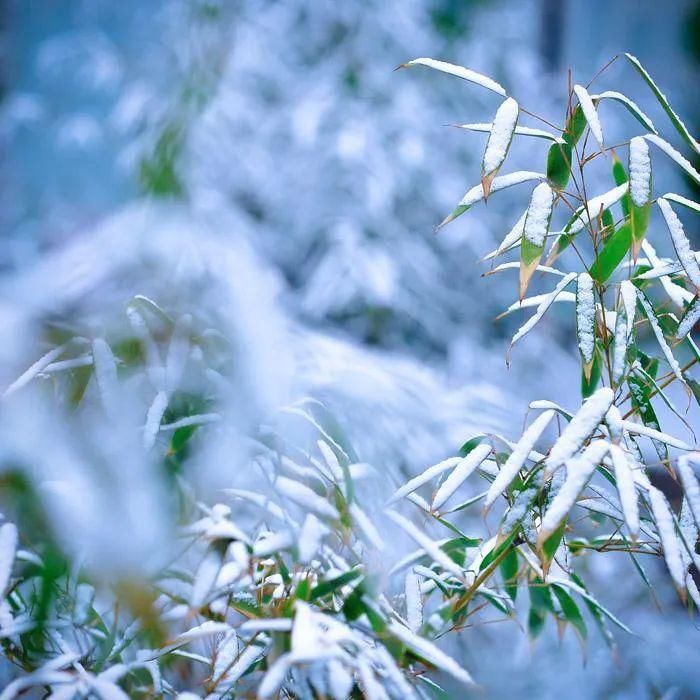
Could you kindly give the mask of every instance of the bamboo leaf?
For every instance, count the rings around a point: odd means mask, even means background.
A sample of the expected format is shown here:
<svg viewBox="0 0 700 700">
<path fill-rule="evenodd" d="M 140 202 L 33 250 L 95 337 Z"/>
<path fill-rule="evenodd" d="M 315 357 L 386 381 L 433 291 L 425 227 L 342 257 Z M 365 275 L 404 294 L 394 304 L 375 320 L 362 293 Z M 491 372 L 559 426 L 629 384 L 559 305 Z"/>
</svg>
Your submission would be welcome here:
<svg viewBox="0 0 700 700">
<path fill-rule="evenodd" d="M 592 100 L 595 102 L 608 99 L 623 105 L 635 118 L 643 127 L 654 134 L 658 133 L 651 119 L 639 108 L 635 102 L 623 94 L 615 91 L 606 91 L 597 95 L 591 95 Z"/>
<path fill-rule="evenodd" d="M 460 78 L 486 88 L 504 97 L 506 96 L 506 91 L 500 84 L 488 77 L 474 71 L 461 66 L 430 58 L 421 57 L 409 61 L 399 66 L 399 68 L 406 68 L 418 65 L 425 66 Z"/>
<path fill-rule="evenodd" d="M 482 185 L 485 197 L 487 199 L 493 179 L 504 161 L 511 144 L 517 123 L 519 112 L 518 103 L 512 98 L 507 98 L 500 106 L 497 111 L 489 134 L 482 162 Z"/>
</svg>

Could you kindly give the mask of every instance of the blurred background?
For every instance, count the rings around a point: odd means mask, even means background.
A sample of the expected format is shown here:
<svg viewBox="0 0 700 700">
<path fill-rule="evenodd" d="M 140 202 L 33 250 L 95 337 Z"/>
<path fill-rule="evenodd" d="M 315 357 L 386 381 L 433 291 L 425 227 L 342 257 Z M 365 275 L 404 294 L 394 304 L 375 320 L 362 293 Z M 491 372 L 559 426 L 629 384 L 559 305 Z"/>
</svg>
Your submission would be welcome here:
<svg viewBox="0 0 700 700">
<path fill-rule="evenodd" d="M 693 0 L 357 0 L 147 0 L 0 0 L 0 320 L 3 326 L 0 378 L 6 386 L 37 353 L 36 321 L 48 315 L 101 317 L 143 290 L 192 303 L 194 273 L 234 287 L 233 301 L 217 298 L 253 359 L 251 402 L 264 418 L 266 406 L 308 395 L 318 398 L 348 433 L 364 460 L 383 463 L 393 476 L 411 473 L 455 450 L 473 432 L 497 429 L 515 438 L 531 398 L 549 398 L 574 406 L 580 397 L 575 337 L 566 313 L 552 308 L 544 325 L 516 350 L 509 370 L 503 363 L 508 340 L 524 318 L 493 319 L 515 300 L 515 278 L 483 278 L 479 259 L 496 246 L 522 213 L 528 196 L 516 188 L 473 210 L 436 235 L 433 228 L 478 179 L 484 138 L 447 125 L 491 120 L 499 99 L 449 76 L 423 70 L 392 72 L 397 65 L 419 56 L 441 58 L 487 74 L 506 86 L 524 107 L 560 124 L 570 68 L 575 82 L 585 83 L 614 55 L 626 50 L 638 56 L 695 134 L 699 131 L 700 3 Z M 560 645 L 553 633 L 532 650 L 521 630 L 482 630 L 463 638 L 462 658 L 487 670 L 481 676 L 495 698 L 510 691 L 555 698 L 580 675 L 587 680 L 580 696 L 695 697 L 700 686 L 696 630 L 675 608 L 670 590 L 662 616 L 623 563 L 598 570 L 600 590 L 627 609 L 615 608 L 643 637 L 623 642 L 619 661 L 593 639 L 586 668 L 572 638 Z M 638 101 L 657 123 L 665 119 L 629 66 L 618 61 L 604 74 L 599 89 L 621 90 Z M 542 168 L 548 144 L 525 138 L 512 148 L 507 170 Z M 600 118 L 612 141 L 638 127 L 627 114 L 603 104 Z M 679 179 L 666 188 L 693 197 L 691 185 Z M 188 265 L 188 286 L 173 272 Z"/>
</svg>

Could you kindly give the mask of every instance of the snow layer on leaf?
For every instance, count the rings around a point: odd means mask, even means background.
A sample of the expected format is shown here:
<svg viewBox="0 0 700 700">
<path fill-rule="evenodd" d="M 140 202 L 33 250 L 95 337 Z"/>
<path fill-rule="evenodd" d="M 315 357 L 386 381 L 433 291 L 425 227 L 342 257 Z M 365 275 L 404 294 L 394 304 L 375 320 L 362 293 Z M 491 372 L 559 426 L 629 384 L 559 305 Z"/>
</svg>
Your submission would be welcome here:
<svg viewBox="0 0 700 700">
<path fill-rule="evenodd" d="M 696 183 L 700 184 L 700 174 L 684 156 L 679 152 L 669 143 L 657 135 L 649 134 L 642 137 L 655 145 L 680 166 Z"/>
<path fill-rule="evenodd" d="M 669 230 L 677 256 L 693 285 L 700 291 L 700 266 L 691 247 L 681 222 L 669 203 L 661 196 L 657 201 Z"/>
<path fill-rule="evenodd" d="M 430 467 L 411 479 L 393 493 L 387 504 L 392 504 L 411 493 L 440 474 L 456 466 L 460 461 L 461 457 L 450 457 Z"/>
<path fill-rule="evenodd" d="M 420 57 L 407 62 L 401 67 L 408 67 L 416 65 L 423 65 L 442 72 L 450 74 L 468 81 L 477 84 L 505 97 L 507 93 L 503 87 L 495 81 L 488 77 L 467 68 L 439 60 L 424 57 Z"/>
<path fill-rule="evenodd" d="M 693 447 L 681 440 L 665 433 L 654 429 L 648 426 L 628 420 L 623 421 L 624 430 L 632 434 L 642 435 L 667 444 L 672 447 L 683 450 L 691 451 Z"/>
<path fill-rule="evenodd" d="M 629 171 L 630 191 L 631 199 L 636 206 L 641 207 L 648 203 L 651 198 L 651 163 L 648 146 L 644 138 L 638 136 L 631 139 L 629 149 Z"/>
<path fill-rule="evenodd" d="M 168 394 L 164 391 L 159 391 L 148 410 L 143 431 L 143 443 L 146 450 L 150 450 L 155 441 L 158 432 L 160 428 L 161 421 L 168 405 Z"/>
<path fill-rule="evenodd" d="M 571 234 L 579 233 L 591 220 L 595 220 L 598 216 L 601 210 L 607 209 L 621 199 L 629 191 L 629 183 L 624 183 L 604 193 L 588 200 L 587 206 L 582 206 L 577 209 L 575 213 L 575 217 L 567 232 Z"/>
<path fill-rule="evenodd" d="M 4 594 L 8 586 L 16 553 L 18 541 L 18 534 L 16 526 L 12 523 L 4 523 L 0 529 L 0 598 L 4 597 Z"/>
<path fill-rule="evenodd" d="M 591 99 L 595 101 L 599 101 L 603 99 L 611 99 L 622 104 L 650 131 L 655 134 L 658 133 L 652 121 L 638 106 L 635 102 L 623 94 L 615 91 L 606 91 L 597 95 L 591 95 Z"/>
<path fill-rule="evenodd" d="M 512 303 L 507 309 L 498 316 L 499 319 L 519 310 L 540 306 L 543 302 L 548 301 L 552 293 L 551 292 L 542 294 L 534 295 Z M 563 291 L 558 294 L 554 300 L 556 302 L 565 302 L 572 303 L 576 301 L 576 294 L 569 292 Z M 520 266 L 520 262 L 514 262 L 518 269 Z M 575 276 L 575 273 L 568 273 L 571 275 Z"/>
<path fill-rule="evenodd" d="M 65 352 L 70 344 L 64 344 L 54 348 L 46 353 L 38 360 L 34 363 L 24 372 L 7 388 L 3 394 L 3 398 L 7 398 L 15 392 L 27 384 L 45 368 Z"/>
<path fill-rule="evenodd" d="M 576 277 L 576 273 L 572 272 L 562 279 L 553 291 L 545 296 L 539 305 L 536 311 L 523 326 L 521 326 L 511 340 L 511 347 L 523 337 L 530 332 L 543 316 L 547 310 L 562 292 L 569 283 Z"/>
<path fill-rule="evenodd" d="M 94 363 L 95 376 L 105 410 L 109 411 L 113 410 L 117 392 L 117 374 L 116 361 L 111 349 L 105 340 L 101 338 L 96 338 L 92 344 L 92 351 Z"/>
<path fill-rule="evenodd" d="M 586 439 L 590 437 L 603 419 L 613 402 L 614 394 L 610 388 L 602 387 L 586 400 L 582 406 L 569 423 L 555 443 L 546 461 L 546 473 L 551 474 L 559 468 L 581 448 Z"/>
<path fill-rule="evenodd" d="M 541 173 L 530 171 L 516 171 L 516 172 L 495 177 L 491 185 L 490 192 L 492 193 L 525 182 L 535 180 L 545 180 L 546 176 Z M 470 189 L 459 202 L 458 206 L 471 206 L 484 198 L 483 184 L 479 184 Z"/>
<path fill-rule="evenodd" d="M 627 323 L 624 316 L 618 315 L 616 319 L 613 353 L 613 380 L 618 383 L 624 373 L 626 364 L 626 355 L 628 344 L 628 338 Z"/>
<path fill-rule="evenodd" d="M 413 633 L 407 628 L 395 621 L 390 621 L 387 631 L 414 652 L 439 669 L 450 675 L 457 680 L 467 685 L 473 685 L 474 681 L 469 673 L 451 657 L 447 655 L 431 642 Z"/>
<path fill-rule="evenodd" d="M 489 508 L 500 494 L 506 489 L 517 475 L 525 462 L 528 458 L 537 441 L 551 421 L 555 414 L 554 410 L 547 410 L 540 415 L 525 431 L 494 480 L 490 486 L 485 501 L 484 507 Z"/>
<path fill-rule="evenodd" d="M 423 623 L 423 608 L 419 576 L 411 569 L 406 573 L 405 584 L 406 617 L 410 630 L 415 633 L 419 631 Z"/>
<path fill-rule="evenodd" d="M 314 514 L 308 513 L 302 525 L 299 535 L 298 543 L 299 559 L 302 563 L 309 563 L 316 553 L 324 536 L 329 531 L 318 519 Z"/>
<path fill-rule="evenodd" d="M 685 303 L 691 301 L 694 295 L 687 290 L 672 282 L 668 276 L 661 276 L 660 280 L 665 292 L 669 297 L 678 307 L 682 309 Z M 663 265 L 650 242 L 645 238 L 642 242 L 642 248 L 650 263 L 653 268 L 658 268 Z"/>
<path fill-rule="evenodd" d="M 489 175 L 498 169 L 505 159 L 512 139 L 517 122 L 519 113 L 518 102 L 509 96 L 499 107 L 495 115 L 483 158 L 482 170 L 485 175 Z"/>
<path fill-rule="evenodd" d="M 601 150 L 604 148 L 602 127 L 594 104 L 587 90 L 582 85 L 574 85 L 574 91 L 578 99 L 592 134 L 599 145 Z"/>
<path fill-rule="evenodd" d="M 544 243 L 548 229 L 555 196 L 554 192 L 546 182 L 542 182 L 534 189 L 528 209 L 523 232 L 524 237 L 531 243 L 536 246 L 541 247 Z"/>
<path fill-rule="evenodd" d="M 605 456 L 609 449 L 610 444 L 602 440 L 597 440 L 590 444 L 581 455 L 567 460 L 567 475 L 563 484 L 549 506 L 542 520 L 538 540 L 543 541 L 552 533 L 567 516 L 597 467 Z"/>
<path fill-rule="evenodd" d="M 627 327 L 628 339 L 631 338 L 634 328 L 634 323 L 636 308 L 637 290 L 633 283 L 628 280 L 623 280 L 620 285 L 620 295 L 625 313 Z"/>
<path fill-rule="evenodd" d="M 700 486 L 696 475 L 691 464 L 691 459 L 700 465 L 700 453 L 694 453 L 690 455 L 682 455 L 678 460 L 678 471 L 687 501 L 697 526 L 700 527 Z"/>
<path fill-rule="evenodd" d="M 324 498 L 307 486 L 289 478 L 280 476 L 275 482 L 275 488 L 282 494 L 294 502 L 306 509 L 330 519 L 337 519 L 339 515 L 335 507 Z"/>
<path fill-rule="evenodd" d="M 387 511 L 387 516 L 392 520 L 412 538 L 425 552 L 430 557 L 444 569 L 454 574 L 460 579 L 464 578 L 464 573 L 457 563 L 450 558 L 440 547 L 438 543 L 431 539 L 421 530 L 410 521 L 395 511 Z"/>
<path fill-rule="evenodd" d="M 680 195 L 673 193 L 667 193 L 663 195 L 664 199 L 680 204 L 695 211 L 696 212 L 700 213 L 700 203 L 694 201 Z"/>
<path fill-rule="evenodd" d="M 492 450 L 491 446 L 487 444 L 479 444 L 467 455 L 461 460 L 439 488 L 434 498 L 432 505 L 432 510 L 437 510 L 446 502 L 465 480 L 469 477 L 490 454 Z"/>
<path fill-rule="evenodd" d="M 515 135 L 529 136 L 548 140 L 560 143 L 564 143 L 564 139 L 550 132 L 544 130 L 521 126 L 516 126 L 514 130 Z M 477 132 L 490 133 L 494 127 L 494 123 L 476 123 L 458 124 L 457 127 L 463 129 Z"/>
<path fill-rule="evenodd" d="M 583 359 L 586 364 L 592 362 L 595 345 L 595 335 L 594 331 L 595 317 L 595 305 L 593 281 L 590 275 L 585 272 L 579 274 L 577 280 L 576 311 L 578 344 Z"/>
<path fill-rule="evenodd" d="M 678 326 L 676 335 L 678 339 L 681 339 L 688 335 L 693 328 L 700 320 L 700 297 L 696 297 L 686 311 L 683 316 Z"/>
<path fill-rule="evenodd" d="M 667 566 L 676 586 L 681 590 L 685 590 L 685 572 L 683 564 L 679 541 L 676 535 L 675 526 L 672 512 L 666 498 L 659 489 L 652 487 L 648 492 L 652 512 L 657 528 Z"/>
<path fill-rule="evenodd" d="M 653 308 L 644 293 L 640 293 L 638 297 L 647 317 L 648 321 L 665 357 L 677 379 L 683 384 L 687 386 L 679 365 L 664 337 L 663 332 L 655 315 Z"/>
<path fill-rule="evenodd" d="M 365 512 L 354 502 L 349 507 L 349 511 L 356 524 L 367 541 L 380 551 L 384 549 L 384 541 L 375 526 Z"/>
<path fill-rule="evenodd" d="M 633 539 L 638 537 L 640 527 L 638 501 L 634 477 L 627 457 L 623 450 L 617 445 L 612 444 L 609 448 L 614 470 L 617 488 L 626 524 Z"/>
</svg>

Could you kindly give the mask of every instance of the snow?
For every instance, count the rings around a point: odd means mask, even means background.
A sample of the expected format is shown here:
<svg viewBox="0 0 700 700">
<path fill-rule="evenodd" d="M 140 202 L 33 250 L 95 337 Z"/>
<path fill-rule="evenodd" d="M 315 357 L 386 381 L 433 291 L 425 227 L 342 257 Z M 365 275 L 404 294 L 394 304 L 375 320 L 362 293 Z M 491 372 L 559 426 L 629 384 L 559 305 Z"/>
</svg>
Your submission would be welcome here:
<svg viewBox="0 0 700 700">
<path fill-rule="evenodd" d="M 461 457 L 450 457 L 430 467 L 411 479 L 393 493 L 387 504 L 392 504 L 411 493 L 440 474 L 454 467 L 461 461 Z"/>
<path fill-rule="evenodd" d="M 488 491 L 484 505 L 486 509 L 490 507 L 496 499 L 510 484 L 517 475 L 529 456 L 536 443 L 555 415 L 554 411 L 550 409 L 539 415 L 526 430 L 491 484 Z"/>
<path fill-rule="evenodd" d="M 677 333 L 677 338 L 681 339 L 688 335 L 693 328 L 700 320 L 700 297 L 696 297 L 691 303 L 690 307 L 687 309 L 678 326 Z"/>
<path fill-rule="evenodd" d="M 491 184 L 490 193 L 491 193 L 532 180 L 546 180 L 546 175 L 532 171 L 516 171 L 516 172 L 495 177 Z M 469 207 L 485 198 L 484 195 L 483 185 L 479 184 L 470 189 L 459 202 L 458 206 L 464 206 Z"/>
<path fill-rule="evenodd" d="M 661 491 L 652 486 L 648 491 L 651 509 L 660 539 L 665 560 L 670 573 L 677 587 L 681 590 L 685 590 L 685 572 L 682 559 L 679 540 L 676 535 L 675 526 L 672 512 L 665 497 Z"/>
<path fill-rule="evenodd" d="M 432 503 L 432 508 L 435 512 L 440 509 L 462 484 L 481 464 L 491 453 L 492 449 L 490 445 L 482 443 L 478 445 L 466 456 L 461 460 L 439 488 Z"/>
<path fill-rule="evenodd" d="M 594 104 L 587 90 L 582 86 L 578 84 L 574 86 L 574 91 L 576 95 L 592 134 L 602 150 L 604 149 L 602 127 Z"/>
<path fill-rule="evenodd" d="M 5 523 L 0 528 L 0 597 L 3 598 L 9 583 L 18 543 L 18 534 L 16 526 L 12 523 Z"/>
<path fill-rule="evenodd" d="M 623 423 L 624 430 L 630 433 L 646 436 L 653 440 L 663 442 L 672 447 L 683 450 L 692 451 L 693 447 L 679 439 L 645 425 L 628 420 L 624 420 Z"/>
<path fill-rule="evenodd" d="M 663 215 L 670 233 L 676 253 L 681 264 L 686 272 L 691 283 L 700 291 L 700 266 L 691 247 L 681 222 L 669 203 L 663 197 L 657 198 L 657 203 Z"/>
<path fill-rule="evenodd" d="M 631 139 L 629 149 L 629 173 L 630 193 L 633 203 L 638 207 L 642 207 L 650 201 L 651 197 L 651 163 L 648 146 L 644 138 L 638 136 Z"/>
<path fill-rule="evenodd" d="M 447 655 L 431 642 L 413 633 L 407 628 L 395 621 L 391 621 L 388 626 L 387 632 L 395 637 L 407 647 L 434 666 L 448 674 L 465 685 L 473 685 L 474 681 L 469 673 L 451 657 Z"/>
<path fill-rule="evenodd" d="M 539 306 L 544 302 L 549 302 L 552 292 L 530 296 L 512 303 L 505 311 L 500 314 L 498 318 L 502 318 L 516 311 Z M 552 302 L 562 302 L 573 303 L 577 300 L 575 293 L 561 291 Z M 521 263 L 516 261 L 515 265 L 519 268 Z M 564 273 L 563 277 L 568 276 Z"/>
<path fill-rule="evenodd" d="M 637 290 L 634 284 L 628 280 L 623 280 L 620 285 L 620 295 L 625 313 L 625 318 L 627 326 L 628 338 L 631 338 L 634 328 L 634 323 L 636 310 Z"/>
<path fill-rule="evenodd" d="M 528 320 L 524 325 L 520 327 L 511 340 L 511 348 L 523 337 L 530 332 L 543 316 L 547 310 L 562 292 L 567 285 L 577 276 L 575 272 L 570 273 L 560 281 L 553 291 L 546 295 L 539 305 L 535 313 Z"/>
<path fill-rule="evenodd" d="M 685 495 L 696 525 L 700 527 L 700 485 L 694 470 L 691 464 L 691 460 L 700 465 L 700 453 L 692 453 L 694 454 L 680 456 L 678 460 L 678 471 Z"/>
<path fill-rule="evenodd" d="M 700 174 L 686 158 L 669 143 L 657 135 L 649 134 L 642 137 L 656 146 L 681 167 L 696 183 L 700 184 Z"/>
<path fill-rule="evenodd" d="M 155 442 L 156 436 L 160 428 L 161 421 L 168 405 L 168 394 L 164 391 L 159 391 L 149 408 L 147 413 L 146 420 L 143 430 L 143 443 L 146 450 L 151 449 Z"/>
<path fill-rule="evenodd" d="M 552 474 L 558 469 L 581 448 L 586 439 L 590 437 L 603 419 L 613 402 L 614 394 L 610 388 L 602 387 L 587 399 L 566 427 L 553 446 L 545 464 L 547 474 Z"/>
<path fill-rule="evenodd" d="M 632 539 L 636 540 L 639 534 L 640 527 L 638 501 L 634 476 L 630 467 L 628 458 L 620 446 L 612 444 L 609 449 L 612 460 L 617 488 L 624 517 Z"/>
<path fill-rule="evenodd" d="M 351 516 L 368 542 L 379 551 L 384 550 L 385 546 L 384 541 L 377 529 L 368 516 L 359 506 L 355 501 L 349 505 L 349 511 Z"/>
<path fill-rule="evenodd" d="M 667 193 L 663 195 L 664 199 L 674 202 L 691 209 L 696 212 L 700 213 L 700 203 L 696 202 L 685 197 L 674 193 Z"/>
<path fill-rule="evenodd" d="M 669 297 L 678 307 L 682 309 L 685 303 L 691 301 L 694 296 L 691 292 L 673 283 L 668 276 L 662 276 L 660 280 L 665 292 Z M 661 262 L 652 244 L 645 238 L 642 242 L 642 249 L 649 260 L 652 267 L 657 268 L 661 267 Z"/>
<path fill-rule="evenodd" d="M 314 514 L 308 513 L 305 519 L 300 530 L 298 543 L 299 559 L 301 563 L 305 564 L 310 562 L 316 553 L 321 543 L 324 536 L 328 530 Z"/>
<path fill-rule="evenodd" d="M 406 573 L 405 583 L 406 617 L 409 629 L 414 633 L 418 633 L 423 623 L 423 608 L 420 585 L 420 580 L 417 574 L 411 569 Z"/>
<path fill-rule="evenodd" d="M 533 191 L 525 222 L 523 234 L 526 239 L 535 246 L 539 247 L 543 246 L 549 226 L 555 195 L 552 189 L 546 182 L 541 182 Z"/>
<path fill-rule="evenodd" d="M 3 398 L 7 398 L 27 384 L 50 364 L 64 353 L 70 344 L 64 344 L 54 348 L 46 353 L 38 360 L 34 363 L 7 388 L 3 394 Z"/>
<path fill-rule="evenodd" d="M 564 143 L 564 140 L 559 136 L 547 131 L 535 128 L 520 126 L 515 126 L 514 134 L 544 139 L 559 143 Z M 491 133 L 494 127 L 495 121 L 492 123 L 469 123 L 455 125 L 459 128 L 466 130 L 485 133 Z"/>
<path fill-rule="evenodd" d="M 608 452 L 610 444 L 602 440 L 598 440 L 591 443 L 581 455 L 567 460 L 567 474 L 564 482 L 549 506 L 542 520 L 538 537 L 538 541 L 543 542 L 549 535 L 555 531 L 561 522 L 565 519 L 597 467 Z"/>
<path fill-rule="evenodd" d="M 649 323 L 666 359 L 674 374 L 680 383 L 687 386 L 686 382 L 683 376 L 679 365 L 665 339 L 663 332 L 655 315 L 653 308 L 643 292 L 640 292 L 638 297 L 647 317 Z"/>
<path fill-rule="evenodd" d="M 275 482 L 275 486 L 276 490 L 289 499 L 304 508 L 324 517 L 334 520 L 339 517 L 338 511 L 329 501 L 319 495 L 309 487 L 297 481 L 280 475 Z"/>
<path fill-rule="evenodd" d="M 416 65 L 421 65 L 429 67 L 442 72 L 450 74 L 470 82 L 477 84 L 505 97 L 507 93 L 503 87 L 495 81 L 488 77 L 464 67 L 439 60 L 423 57 L 411 60 L 401 66 L 408 67 Z"/>
<path fill-rule="evenodd" d="M 613 380 L 618 383 L 624 373 L 626 365 L 626 355 L 628 344 L 628 339 L 627 324 L 624 316 L 619 314 L 616 321 L 613 350 Z"/>
<path fill-rule="evenodd" d="M 162 432 L 172 432 L 180 429 L 178 428 L 205 425 L 220 422 L 223 417 L 217 413 L 207 413 L 205 414 L 194 414 L 177 420 L 170 423 L 160 425 L 158 429 Z"/>
<path fill-rule="evenodd" d="M 623 94 L 616 91 L 606 91 L 596 95 L 591 95 L 591 99 L 595 101 L 599 101 L 603 99 L 610 99 L 618 102 L 625 106 L 633 115 L 639 119 L 648 130 L 655 134 L 658 133 L 652 121 L 638 106 L 635 102 Z"/>
<path fill-rule="evenodd" d="M 595 315 L 596 309 L 594 295 L 593 281 L 590 275 L 586 272 L 578 274 L 577 281 L 576 311 L 578 346 L 584 361 L 587 365 L 592 362 L 595 345 Z"/>
<path fill-rule="evenodd" d="M 482 171 L 485 175 L 489 175 L 498 169 L 505 159 L 514 133 L 519 113 L 519 105 L 514 99 L 509 97 L 501 104 L 496 112 L 483 157 Z"/>
<path fill-rule="evenodd" d="M 624 183 L 604 193 L 588 200 L 587 206 L 582 206 L 577 209 L 575 214 L 576 218 L 573 221 L 567 232 L 573 235 L 582 230 L 591 220 L 595 221 L 602 209 L 607 209 L 620 200 L 629 191 L 629 183 Z"/>
</svg>

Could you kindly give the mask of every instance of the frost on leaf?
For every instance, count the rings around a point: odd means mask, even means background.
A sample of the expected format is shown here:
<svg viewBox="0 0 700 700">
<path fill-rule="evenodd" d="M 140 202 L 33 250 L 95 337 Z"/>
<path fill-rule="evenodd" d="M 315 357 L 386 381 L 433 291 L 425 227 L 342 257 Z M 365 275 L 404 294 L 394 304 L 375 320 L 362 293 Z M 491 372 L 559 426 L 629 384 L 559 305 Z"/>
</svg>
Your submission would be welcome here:
<svg viewBox="0 0 700 700">
<path fill-rule="evenodd" d="M 492 179 L 504 161 L 511 143 L 518 118 L 519 110 L 518 103 L 512 98 L 507 98 L 497 110 L 490 132 L 483 158 L 482 169 L 482 182 L 485 196 L 488 196 Z"/>
<path fill-rule="evenodd" d="M 574 85 L 574 91 L 578 99 L 592 134 L 599 145 L 601 150 L 604 148 L 602 127 L 594 104 L 587 90 L 582 85 Z"/>
<path fill-rule="evenodd" d="M 566 427 L 553 446 L 545 464 L 547 474 L 552 474 L 558 469 L 580 449 L 585 441 L 591 436 L 603 419 L 613 402 L 614 394 L 610 388 L 604 387 L 599 389 L 591 396 L 585 402 Z"/>
<path fill-rule="evenodd" d="M 638 207 L 642 207 L 650 201 L 651 197 L 651 163 L 648 146 L 643 137 L 635 137 L 630 140 L 629 155 L 629 161 L 630 193 L 633 203 Z"/>
<path fill-rule="evenodd" d="M 595 305 L 593 281 L 590 275 L 584 272 L 579 274 L 577 280 L 576 311 L 578 346 L 584 362 L 587 378 L 590 378 L 590 369 L 593 359 L 595 344 Z"/>
</svg>

